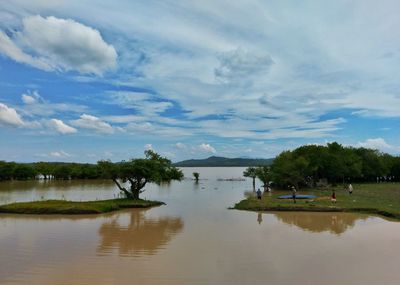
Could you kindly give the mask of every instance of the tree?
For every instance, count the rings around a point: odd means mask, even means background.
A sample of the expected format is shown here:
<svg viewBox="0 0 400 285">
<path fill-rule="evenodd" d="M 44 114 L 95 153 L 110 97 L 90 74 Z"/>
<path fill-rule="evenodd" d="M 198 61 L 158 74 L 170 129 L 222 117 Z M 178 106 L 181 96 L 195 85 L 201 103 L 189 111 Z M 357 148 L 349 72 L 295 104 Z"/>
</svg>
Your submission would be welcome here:
<svg viewBox="0 0 400 285">
<path fill-rule="evenodd" d="M 24 164 L 17 164 L 15 168 L 14 167 L 13 177 L 14 179 L 19 180 L 23 180 L 34 179 L 36 175 L 34 168 L 28 165 Z"/>
<path fill-rule="evenodd" d="M 102 169 L 102 173 L 106 172 L 118 187 L 125 195 L 128 199 L 139 199 L 140 193 L 144 192 L 144 188 L 147 183 L 157 183 L 168 182 L 172 180 L 181 180 L 183 177 L 183 173 L 178 169 L 172 165 L 171 161 L 166 158 L 162 157 L 153 151 L 151 150 L 146 150 L 144 159 L 133 159 L 114 164 L 108 161 L 101 161 L 97 163 Z M 122 183 L 129 182 L 129 186 L 127 189 Z"/>
<path fill-rule="evenodd" d="M 247 167 L 245 171 L 243 172 L 243 176 L 246 177 L 251 177 L 252 179 L 253 186 L 253 190 L 255 190 L 255 178 L 257 177 L 256 168 L 257 167 Z"/>
<path fill-rule="evenodd" d="M 71 168 L 69 165 L 65 164 L 61 164 L 61 165 L 56 166 L 54 170 L 54 174 L 55 179 L 64 180 L 69 180 L 71 177 Z"/>
<path fill-rule="evenodd" d="M 43 175 L 43 178 L 46 179 L 50 179 L 51 176 L 53 171 L 53 168 L 50 163 L 46 162 L 38 162 L 34 164 L 34 167 L 37 173 Z"/>
<path fill-rule="evenodd" d="M 13 179 L 14 170 L 17 164 L 14 162 L 10 162 L 0 161 L 0 181 L 5 180 L 9 180 Z"/>
<path fill-rule="evenodd" d="M 284 151 L 274 159 L 274 161 L 271 167 L 271 175 L 274 182 L 283 187 L 290 185 L 295 186 L 297 190 L 301 184 L 305 184 L 309 171 L 309 161 L 305 157 L 301 156 L 296 157 L 293 152 L 289 151 Z"/>
<path fill-rule="evenodd" d="M 268 191 L 268 187 L 270 175 L 270 168 L 271 167 L 267 166 L 256 167 L 256 175 L 259 180 L 263 182 L 264 192 Z"/>
<path fill-rule="evenodd" d="M 197 172 L 193 172 L 194 180 L 195 178 L 196 183 L 198 183 L 199 179 L 199 173 Z"/>
</svg>

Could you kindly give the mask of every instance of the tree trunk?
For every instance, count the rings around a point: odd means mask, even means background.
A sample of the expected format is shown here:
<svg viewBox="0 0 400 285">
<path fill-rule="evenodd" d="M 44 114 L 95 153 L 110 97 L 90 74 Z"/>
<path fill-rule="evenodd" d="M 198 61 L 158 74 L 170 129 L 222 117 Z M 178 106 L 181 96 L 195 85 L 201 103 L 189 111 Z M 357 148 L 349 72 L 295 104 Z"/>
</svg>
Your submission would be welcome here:
<svg viewBox="0 0 400 285">
<path fill-rule="evenodd" d="M 253 184 L 253 191 L 255 191 L 255 177 L 252 177 L 253 181 L 252 180 Z"/>
<path fill-rule="evenodd" d="M 140 190 L 136 188 L 132 187 L 131 186 L 132 199 L 138 200 L 139 198 Z"/>
<path fill-rule="evenodd" d="M 126 188 L 122 187 L 117 180 L 118 179 L 113 179 L 114 182 L 117 186 L 126 196 L 126 198 L 131 199 L 135 199 L 133 193 L 129 192 Z M 139 196 L 138 194 L 137 196 Z"/>
</svg>

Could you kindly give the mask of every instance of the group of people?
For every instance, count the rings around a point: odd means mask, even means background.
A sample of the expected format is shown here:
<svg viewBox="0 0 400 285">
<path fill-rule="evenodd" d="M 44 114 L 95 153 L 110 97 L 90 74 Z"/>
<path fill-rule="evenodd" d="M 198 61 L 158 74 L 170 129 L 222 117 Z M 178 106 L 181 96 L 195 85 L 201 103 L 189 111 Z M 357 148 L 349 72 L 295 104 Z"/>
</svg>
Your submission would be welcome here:
<svg viewBox="0 0 400 285">
<path fill-rule="evenodd" d="M 296 203 L 296 196 L 297 190 L 295 186 L 293 185 L 289 188 L 291 188 L 292 194 L 293 202 Z M 334 189 L 332 192 L 331 198 L 331 202 L 334 203 L 336 203 L 337 199 L 336 198 L 336 193 Z M 257 198 L 257 199 L 261 199 L 262 197 L 262 192 L 259 187 L 257 191 L 256 190 Z M 347 188 L 349 194 L 351 195 L 353 192 L 353 187 L 351 183 L 350 183 Z"/>
<path fill-rule="evenodd" d="M 257 199 L 261 199 L 262 197 L 262 192 L 259 187 L 257 191 L 256 190 L 257 198 Z M 262 187 L 264 187 L 264 192 L 271 192 L 271 190 L 270 185 L 266 184 Z"/>
<path fill-rule="evenodd" d="M 333 190 L 331 198 L 331 202 L 334 203 L 336 203 L 337 199 L 336 201 L 336 194 L 335 190 Z M 350 183 L 347 188 L 349 194 L 351 195 L 353 192 L 353 187 L 351 183 Z"/>
</svg>

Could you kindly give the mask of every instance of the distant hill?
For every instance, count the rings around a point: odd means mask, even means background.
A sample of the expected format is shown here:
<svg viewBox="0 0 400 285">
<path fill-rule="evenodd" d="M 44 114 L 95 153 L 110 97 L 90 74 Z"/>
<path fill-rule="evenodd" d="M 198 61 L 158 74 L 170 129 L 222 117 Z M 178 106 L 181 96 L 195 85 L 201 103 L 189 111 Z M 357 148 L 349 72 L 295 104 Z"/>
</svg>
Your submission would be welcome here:
<svg viewBox="0 0 400 285">
<path fill-rule="evenodd" d="M 272 164 L 273 158 L 265 159 L 240 158 L 228 158 L 222 157 L 212 156 L 205 159 L 193 159 L 181 161 L 173 164 L 174 166 L 183 167 L 216 167 L 227 166 L 225 167 L 241 166 L 245 167 L 250 166 L 267 166 Z"/>
</svg>

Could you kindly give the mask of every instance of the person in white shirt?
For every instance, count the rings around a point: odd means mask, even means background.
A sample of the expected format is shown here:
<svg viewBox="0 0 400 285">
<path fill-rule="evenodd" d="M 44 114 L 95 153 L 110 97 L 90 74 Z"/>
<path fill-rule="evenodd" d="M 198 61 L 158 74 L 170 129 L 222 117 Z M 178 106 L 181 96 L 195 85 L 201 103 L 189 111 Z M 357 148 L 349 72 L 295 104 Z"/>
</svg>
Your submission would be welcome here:
<svg viewBox="0 0 400 285">
<path fill-rule="evenodd" d="M 352 194 L 353 190 L 353 188 L 352 184 L 349 184 L 348 186 L 348 190 L 349 194 Z"/>
</svg>

